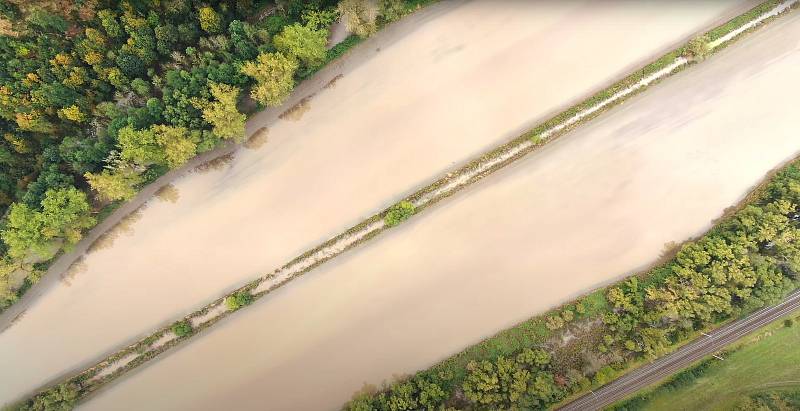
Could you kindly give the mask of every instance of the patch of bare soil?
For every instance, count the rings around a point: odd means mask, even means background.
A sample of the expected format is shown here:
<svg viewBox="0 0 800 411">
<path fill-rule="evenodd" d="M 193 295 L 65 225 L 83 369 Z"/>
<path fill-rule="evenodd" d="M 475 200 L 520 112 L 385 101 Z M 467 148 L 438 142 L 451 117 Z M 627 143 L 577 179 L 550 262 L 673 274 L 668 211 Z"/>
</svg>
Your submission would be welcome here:
<svg viewBox="0 0 800 411">
<path fill-rule="evenodd" d="M 563 375 L 570 369 L 585 370 L 595 370 L 597 365 L 601 363 L 600 359 L 593 357 L 592 352 L 594 347 L 602 342 L 603 330 L 603 323 L 599 319 L 576 322 L 564 328 L 562 332 L 552 337 L 548 342 L 553 354 L 552 364 L 557 372 Z"/>
</svg>

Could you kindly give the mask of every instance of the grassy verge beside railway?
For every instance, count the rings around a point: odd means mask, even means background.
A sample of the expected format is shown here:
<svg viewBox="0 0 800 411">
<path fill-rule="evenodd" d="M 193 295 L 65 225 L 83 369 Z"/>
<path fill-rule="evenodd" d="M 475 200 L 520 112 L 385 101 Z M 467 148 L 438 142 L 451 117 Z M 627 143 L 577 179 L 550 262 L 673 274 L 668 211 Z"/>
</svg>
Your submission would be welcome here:
<svg viewBox="0 0 800 411">
<path fill-rule="evenodd" d="M 608 350 L 619 349 L 606 339 L 598 324 L 608 325 L 606 315 L 617 314 L 628 305 L 619 306 L 619 298 L 609 299 L 605 290 L 600 290 L 545 316 L 537 317 L 463 352 L 428 371 L 419 374 L 423 377 L 398 384 L 384 395 L 392 396 L 398 403 L 390 409 L 416 409 L 422 400 L 463 404 L 467 397 L 464 391 L 459 391 L 459 381 L 466 381 L 474 374 L 472 394 L 485 396 L 486 406 L 495 406 L 495 401 L 507 401 L 500 393 L 478 393 L 482 377 L 492 379 L 491 373 L 498 368 L 516 375 L 531 375 L 533 385 L 548 391 L 534 400 L 551 405 L 573 392 L 579 392 L 595 384 L 602 384 L 624 368 Z M 194 335 L 235 311 L 223 308 L 227 297 L 247 293 L 258 299 L 281 285 L 371 238 L 498 169 L 614 106 L 686 66 L 685 61 L 660 75 L 685 54 L 688 47 L 683 46 L 560 114 L 503 146 L 489 152 L 479 158 L 352 228 L 284 265 L 276 274 L 295 266 L 303 266 L 282 282 L 262 292 L 256 288 L 274 274 L 258 279 L 219 299 L 177 322 L 190 322 L 209 314 L 215 314 L 190 330 L 160 344 L 155 343 L 173 333 L 173 324 L 168 325 L 55 387 L 38 393 L 31 401 L 35 401 L 69 386 L 81 397 Z M 640 283 L 629 283 L 613 288 L 624 300 L 643 293 L 646 287 L 656 284 L 665 275 L 653 273 Z M 587 372 L 577 370 L 573 361 L 580 360 L 579 353 L 597 346 L 607 346 L 607 353 L 587 359 L 589 363 L 608 363 L 600 367 L 590 366 Z M 498 379 L 514 384 L 520 382 L 506 375 Z M 561 374 L 551 371 L 559 369 L 574 369 L 578 374 L 565 372 Z M 682 328 L 681 339 L 693 335 L 691 330 Z M 319 254 L 323 256 L 304 266 L 304 260 Z M 562 338 L 564 346 L 552 345 L 552 338 Z M 384 397 L 378 396 L 361 397 L 361 403 Z M 514 355 L 515 359 L 510 363 L 500 358 Z M 619 356 L 626 361 L 635 360 L 635 356 Z M 134 359 L 123 364 L 118 362 L 133 355 Z M 501 387 L 502 392 L 511 394 L 511 387 Z M 109 367 L 116 367 L 113 372 L 100 374 Z M 513 370 L 514 364 L 523 364 L 523 369 Z M 576 388 L 563 389 L 569 381 Z M 523 394 L 514 392 L 514 397 L 519 400 Z M 335 252 L 325 253 L 331 247 L 337 248 Z M 628 326 L 614 325 L 622 331 Z"/>
<path fill-rule="evenodd" d="M 616 404 L 609 409 L 617 411 L 652 410 L 699 410 L 704 409 L 751 410 L 770 402 L 777 404 L 781 401 L 796 401 L 785 405 L 800 406 L 797 396 L 800 391 L 800 328 L 797 323 L 800 312 L 795 312 L 790 315 L 778 320 L 740 341 L 728 347 L 718 355 L 725 360 L 709 357 L 678 373 L 665 382 L 631 398 Z M 795 392 L 784 399 L 782 394 Z M 776 407 L 764 409 L 782 409 Z"/>
</svg>

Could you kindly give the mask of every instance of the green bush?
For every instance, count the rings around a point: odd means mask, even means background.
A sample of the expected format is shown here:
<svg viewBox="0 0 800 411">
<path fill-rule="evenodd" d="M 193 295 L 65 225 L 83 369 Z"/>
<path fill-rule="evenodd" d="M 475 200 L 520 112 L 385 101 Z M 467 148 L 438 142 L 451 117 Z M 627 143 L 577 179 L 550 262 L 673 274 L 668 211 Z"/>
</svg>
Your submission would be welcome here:
<svg viewBox="0 0 800 411">
<path fill-rule="evenodd" d="M 62 384 L 53 387 L 24 404 L 18 409 L 21 411 L 63 411 L 72 410 L 77 402 L 78 394 L 78 390 L 76 386 L 72 384 Z"/>
<path fill-rule="evenodd" d="M 583 302 L 583 300 L 582 300 L 575 304 L 575 311 L 580 315 L 586 314 L 587 311 L 585 306 Z"/>
<path fill-rule="evenodd" d="M 263 23 L 263 27 L 268 31 L 270 35 L 274 35 L 278 33 L 286 26 L 292 23 L 292 21 L 286 17 L 278 14 L 266 17 Z"/>
<path fill-rule="evenodd" d="M 687 57 L 690 57 L 696 60 L 701 60 L 705 58 L 710 50 L 708 45 L 709 41 L 709 37 L 707 35 L 703 35 L 694 38 L 687 43 L 686 53 Z"/>
<path fill-rule="evenodd" d="M 406 7 L 401 0 L 378 0 L 378 20 L 381 25 L 399 20 L 406 12 Z"/>
<path fill-rule="evenodd" d="M 166 174 L 170 170 L 166 165 L 155 164 L 148 167 L 142 174 L 142 182 L 140 186 L 142 187 L 155 181 L 162 176 Z"/>
<path fill-rule="evenodd" d="M 564 320 L 561 316 L 552 315 L 547 318 L 546 323 L 547 328 L 551 330 L 556 330 L 562 328 L 565 324 Z"/>
<path fill-rule="evenodd" d="M 575 313 L 571 310 L 567 309 L 568 310 L 564 310 L 561 314 L 561 317 L 565 323 L 567 323 L 572 322 L 575 317 L 574 314 Z"/>
<path fill-rule="evenodd" d="M 397 225 L 406 220 L 415 214 L 416 210 L 414 205 L 410 202 L 405 200 L 391 207 L 384 217 L 384 221 L 387 227 L 392 227 Z"/>
<path fill-rule="evenodd" d="M 183 337 L 189 335 L 194 331 L 191 325 L 188 321 L 181 321 L 176 323 L 172 327 L 172 331 L 179 337 Z"/>
<path fill-rule="evenodd" d="M 326 53 L 325 62 L 322 66 L 308 67 L 304 67 L 297 71 L 297 77 L 300 82 L 310 77 L 318 71 L 327 63 L 339 58 L 356 45 L 364 40 L 360 37 L 355 35 L 350 35 L 341 42 L 335 45 L 330 49 L 328 49 Z"/>
<path fill-rule="evenodd" d="M 437 383 L 430 379 L 418 375 L 407 380 L 396 383 L 393 390 L 375 396 L 368 394 L 362 394 L 353 399 L 344 409 L 350 411 L 395 410 L 416 410 L 425 409 L 430 410 L 439 409 L 438 406 L 444 402 L 448 396 L 445 390 Z"/>
<path fill-rule="evenodd" d="M 616 376 L 616 372 L 612 367 L 608 366 L 604 366 L 599 370 L 597 372 L 594 376 L 593 382 L 597 385 L 604 385 L 609 382 L 613 380 Z"/>
<path fill-rule="evenodd" d="M 249 293 L 245 291 L 234 294 L 226 298 L 225 301 L 226 306 L 231 310 L 236 310 L 244 306 L 251 304 L 253 300 L 253 296 Z"/>
<path fill-rule="evenodd" d="M 499 357 L 496 362 L 484 361 L 472 362 L 467 365 L 468 374 L 462 386 L 465 396 L 472 402 L 489 408 L 508 408 L 511 404 L 515 404 L 527 390 L 530 373 L 526 370 L 517 368 L 512 360 Z"/>
</svg>

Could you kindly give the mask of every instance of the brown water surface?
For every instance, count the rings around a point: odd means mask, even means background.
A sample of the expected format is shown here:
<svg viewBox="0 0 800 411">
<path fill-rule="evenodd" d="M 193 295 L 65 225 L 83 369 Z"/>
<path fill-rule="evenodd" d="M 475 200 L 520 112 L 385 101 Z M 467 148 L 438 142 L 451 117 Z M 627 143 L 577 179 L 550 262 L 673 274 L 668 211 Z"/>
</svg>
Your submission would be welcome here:
<svg viewBox="0 0 800 411">
<path fill-rule="evenodd" d="M 234 159 L 187 174 L 86 256 L 66 281 L 31 303 L 17 323 L 0 334 L 0 403 L 13 399 L 90 363 L 251 279 L 269 271 L 386 206 L 481 152 L 510 138 L 721 19 L 741 11 L 744 2 L 528 2 L 512 1 L 441 2 L 392 26 L 361 45 L 346 61 L 333 63 L 343 71 L 335 86 L 316 93 L 300 116 L 267 124 L 262 113 L 249 121 L 248 130 L 269 127 L 269 139 L 259 148 L 238 150 Z M 712 110 L 712 96 L 696 100 L 703 105 L 678 104 L 673 110 L 690 110 L 684 117 L 641 112 L 625 126 L 629 130 L 566 140 L 507 174 L 354 254 L 313 274 L 228 323 L 92 404 L 95 409 L 218 409 L 235 397 L 237 408 L 298 409 L 334 408 L 362 383 L 420 367 L 522 317 L 646 261 L 663 242 L 692 234 L 744 191 L 758 176 L 795 150 L 795 141 L 774 133 L 728 136 L 743 129 L 717 125 L 721 133 L 693 130 L 690 139 L 672 135 L 673 126 L 662 126 L 657 138 L 643 131 L 657 126 L 652 117 L 672 121 Z M 720 188 L 709 189 L 696 174 L 720 172 Z M 681 220 L 654 225 L 662 215 L 646 208 L 649 203 L 663 206 L 663 215 Z M 760 122 L 780 114 L 778 104 Z M 671 190 L 672 205 L 657 190 Z M 558 275 L 558 287 L 549 284 L 551 275 Z"/>
</svg>

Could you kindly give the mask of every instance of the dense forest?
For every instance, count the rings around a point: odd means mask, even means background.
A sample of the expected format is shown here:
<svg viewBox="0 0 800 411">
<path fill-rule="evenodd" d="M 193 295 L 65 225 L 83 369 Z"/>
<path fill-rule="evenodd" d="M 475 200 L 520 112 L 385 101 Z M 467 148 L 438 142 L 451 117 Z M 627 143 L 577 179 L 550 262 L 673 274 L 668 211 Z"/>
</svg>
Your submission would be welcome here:
<svg viewBox="0 0 800 411">
<path fill-rule="evenodd" d="M 331 59 L 331 50 L 326 50 L 329 26 L 343 14 L 351 32 L 365 37 L 387 22 L 400 17 L 414 2 L 383 0 L 375 4 L 362 0 L 241 0 L 219 1 L 179 0 L 0 0 L 0 239 L 0 308 L 7 306 L 40 277 L 53 257 L 81 239 L 83 233 L 121 202 L 132 198 L 143 185 L 182 165 L 197 154 L 214 149 L 226 141 L 243 141 L 246 115 L 263 107 L 281 105 L 298 82 Z"/>
</svg>

